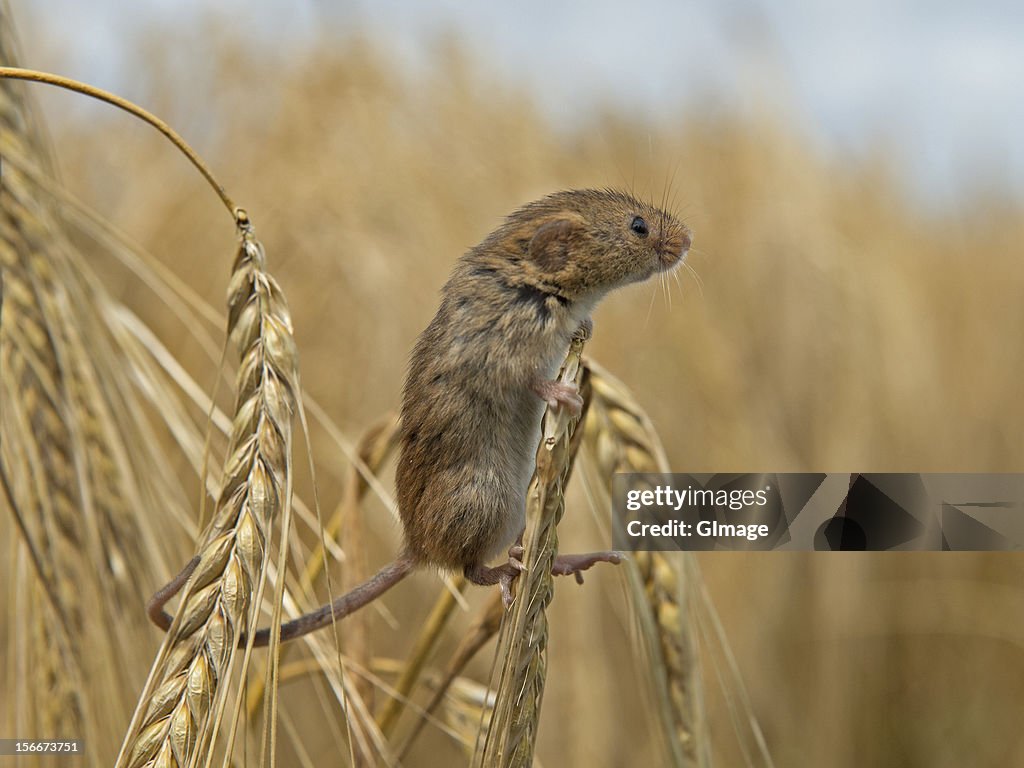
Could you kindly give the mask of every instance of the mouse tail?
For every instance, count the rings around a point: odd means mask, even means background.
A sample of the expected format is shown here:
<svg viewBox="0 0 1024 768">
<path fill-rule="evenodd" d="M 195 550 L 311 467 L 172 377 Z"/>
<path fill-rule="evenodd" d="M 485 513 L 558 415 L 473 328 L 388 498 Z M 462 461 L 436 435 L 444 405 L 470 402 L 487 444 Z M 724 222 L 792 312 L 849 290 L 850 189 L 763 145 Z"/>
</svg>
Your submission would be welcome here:
<svg viewBox="0 0 1024 768">
<path fill-rule="evenodd" d="M 407 576 L 414 568 L 416 564 L 413 558 L 404 555 L 381 568 L 377 573 L 342 596 L 316 610 L 281 625 L 280 630 L 280 638 L 282 642 L 297 638 L 341 620 L 380 596 Z M 257 647 L 269 645 L 271 629 L 260 629 L 254 637 L 253 645 Z M 245 645 L 245 637 L 239 644 Z"/>
</svg>

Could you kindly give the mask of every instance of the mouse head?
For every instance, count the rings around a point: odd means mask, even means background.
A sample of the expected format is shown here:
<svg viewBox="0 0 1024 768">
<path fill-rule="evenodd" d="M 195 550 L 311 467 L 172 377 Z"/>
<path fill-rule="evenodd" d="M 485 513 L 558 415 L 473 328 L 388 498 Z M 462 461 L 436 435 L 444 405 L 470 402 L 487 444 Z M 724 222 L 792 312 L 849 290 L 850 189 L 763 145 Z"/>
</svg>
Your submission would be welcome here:
<svg viewBox="0 0 1024 768">
<path fill-rule="evenodd" d="M 691 234 L 688 228 L 668 213 L 625 193 L 611 190 L 576 190 L 556 193 L 524 207 L 510 217 L 510 223 L 517 224 L 519 242 L 525 245 L 525 259 L 541 278 L 560 287 L 565 294 L 574 298 L 599 297 L 616 287 L 645 280 L 654 274 L 677 266 L 685 256 L 691 244 Z"/>
</svg>

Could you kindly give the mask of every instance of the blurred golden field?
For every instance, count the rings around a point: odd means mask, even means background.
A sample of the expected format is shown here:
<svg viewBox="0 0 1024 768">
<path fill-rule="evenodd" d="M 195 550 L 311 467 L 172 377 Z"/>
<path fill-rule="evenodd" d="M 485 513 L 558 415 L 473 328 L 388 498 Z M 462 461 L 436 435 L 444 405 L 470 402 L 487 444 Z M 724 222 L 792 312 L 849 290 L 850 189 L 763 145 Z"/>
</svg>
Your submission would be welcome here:
<svg viewBox="0 0 1024 768">
<path fill-rule="evenodd" d="M 675 471 L 1023 472 L 1024 280 L 1024 209 L 995 191 L 940 212 L 925 213 L 905 196 L 897 158 L 880 151 L 855 162 L 821 156 L 785 113 L 738 119 L 688 108 L 674 119 L 650 125 L 614 108 L 572 130 L 549 125 L 526 91 L 486 78 L 453 41 L 438 47 L 432 70 L 416 79 L 401 73 L 371 40 L 325 41 L 288 60 L 265 56 L 214 24 L 189 44 L 216 56 L 216 77 L 186 95 L 174 40 L 146 40 L 150 68 L 138 73 L 139 92 L 128 94 L 189 137 L 252 219 L 291 306 L 304 387 L 352 440 L 398 403 L 407 352 L 431 316 L 450 264 L 518 205 L 555 189 L 611 185 L 672 206 L 695 232 L 688 273 L 614 294 L 598 309 L 587 353 L 625 382 L 654 421 Z M 1024 690 L 1024 564 L 1015 554 L 764 554 L 703 554 L 697 559 L 776 766 L 998 766 L 1024 764 L 1018 709 Z M 32 98 L 41 104 L 64 185 L 222 312 L 234 245 L 230 221 L 193 170 L 149 128 L 107 108 L 33 85 Z M 659 764 L 644 687 L 636 683 L 636 636 L 620 574 L 603 568 L 580 589 L 563 579 L 552 607 L 548 680 L 539 738 L 538 765 L 615 766 Z M 97 249 L 90 262 L 111 294 L 138 314 L 200 385 L 212 390 L 219 365 L 135 274 Z M 292 741 L 303 743 L 312 764 L 344 764 L 336 750 L 341 714 L 300 680 L 279 691 L 287 722 L 278 765 L 302 765 Z M 739 688 L 713 632 L 699 635 L 711 745 L 716 766 L 759 765 L 746 730 L 737 738 L 727 702 Z M 371 657 L 400 658 L 438 591 L 437 579 L 421 572 L 384 598 L 391 618 L 369 609 L 363 618 Z M 161 637 L 157 629 L 141 629 L 138 655 L 104 685 L 104 669 L 88 670 L 89 702 L 110 700 L 105 740 L 120 738 Z M 194 552 L 185 524 L 154 508 L 136 511 L 142 526 L 158 533 L 164 563 L 139 577 L 143 595 L 165 583 Z M 371 502 L 359 551 L 340 541 L 358 568 L 374 570 L 397 551 L 400 532 L 380 503 Z M 311 434 L 322 506 L 330 512 L 341 495 L 346 459 L 322 429 Z M 559 534 L 564 549 L 606 547 L 581 487 L 575 487 Z M 465 752 L 445 735 L 428 729 L 407 761 L 412 767 L 463 764 Z M 13 586 L 0 592 L 7 627 L 0 690 L 15 690 L 18 604 Z M 164 433 L 168 466 L 180 479 L 185 504 L 198 519 L 199 481 Z M 20 703 L 0 696 L 0 736 L 13 736 Z M 312 496 L 300 437 L 296 465 L 299 494 Z M 459 615 L 438 656 L 451 653 L 470 619 Z M 17 545 L 0 548 L 0 573 L 16 573 Z M 486 683 L 491 653 L 486 649 L 471 666 L 472 677 Z M 110 763 L 119 745 L 111 741 L 99 753 Z M 230 386 L 220 385 L 219 403 L 230 406 Z"/>
</svg>

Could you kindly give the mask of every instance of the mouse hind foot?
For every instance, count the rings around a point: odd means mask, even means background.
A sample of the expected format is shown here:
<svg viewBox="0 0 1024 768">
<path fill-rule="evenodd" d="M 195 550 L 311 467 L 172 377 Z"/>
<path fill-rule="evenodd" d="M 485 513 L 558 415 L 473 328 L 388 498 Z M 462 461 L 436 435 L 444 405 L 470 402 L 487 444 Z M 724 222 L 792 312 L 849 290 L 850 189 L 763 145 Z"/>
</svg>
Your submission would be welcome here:
<svg viewBox="0 0 1024 768">
<path fill-rule="evenodd" d="M 512 585 L 525 568 L 521 560 L 523 553 L 523 547 L 517 544 L 509 548 L 509 562 L 496 567 L 488 567 L 483 565 L 467 566 L 464 570 L 465 577 L 474 584 L 485 586 L 499 585 L 506 610 L 510 608 L 514 599 Z M 625 558 L 625 554 L 617 551 L 602 551 L 589 553 L 556 555 L 550 571 L 555 576 L 573 575 L 579 585 L 584 583 L 582 573 L 598 563 L 604 562 L 619 565 Z"/>
<path fill-rule="evenodd" d="M 472 566 L 467 566 L 464 570 L 465 577 L 472 583 L 483 586 L 490 586 L 496 584 L 500 586 L 503 603 L 506 609 L 510 608 L 514 599 L 512 584 L 525 568 L 522 562 L 510 553 L 510 557 L 508 562 L 500 566 L 494 567 L 489 567 L 479 564 Z"/>
</svg>

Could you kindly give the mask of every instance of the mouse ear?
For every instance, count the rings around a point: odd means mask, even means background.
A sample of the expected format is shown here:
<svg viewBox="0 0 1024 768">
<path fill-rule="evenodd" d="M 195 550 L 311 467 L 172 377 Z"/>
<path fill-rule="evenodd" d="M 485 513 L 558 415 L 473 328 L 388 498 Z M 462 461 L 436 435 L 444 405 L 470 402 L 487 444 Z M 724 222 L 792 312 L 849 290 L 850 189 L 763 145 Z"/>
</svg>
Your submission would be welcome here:
<svg viewBox="0 0 1024 768">
<path fill-rule="evenodd" d="M 529 242 L 528 256 L 546 271 L 556 271 L 562 268 L 568 260 L 570 248 L 583 232 L 582 222 L 567 218 L 558 218 L 546 222 L 538 228 Z"/>
</svg>

